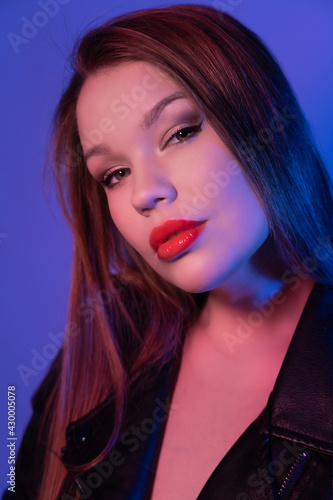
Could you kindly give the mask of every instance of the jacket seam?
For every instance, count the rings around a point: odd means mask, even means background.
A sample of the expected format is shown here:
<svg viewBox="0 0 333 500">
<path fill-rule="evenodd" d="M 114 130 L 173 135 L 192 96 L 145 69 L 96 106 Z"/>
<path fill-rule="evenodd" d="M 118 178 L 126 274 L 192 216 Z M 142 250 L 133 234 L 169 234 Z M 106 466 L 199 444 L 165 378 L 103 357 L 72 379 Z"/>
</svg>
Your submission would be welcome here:
<svg viewBox="0 0 333 500">
<path fill-rule="evenodd" d="M 312 436 L 307 435 L 298 433 L 298 432 L 293 430 L 289 431 L 279 426 L 273 425 L 271 431 L 271 436 L 288 440 L 296 440 L 302 444 L 316 451 L 331 455 L 333 454 L 333 444 L 329 442 L 320 440 Z"/>
</svg>

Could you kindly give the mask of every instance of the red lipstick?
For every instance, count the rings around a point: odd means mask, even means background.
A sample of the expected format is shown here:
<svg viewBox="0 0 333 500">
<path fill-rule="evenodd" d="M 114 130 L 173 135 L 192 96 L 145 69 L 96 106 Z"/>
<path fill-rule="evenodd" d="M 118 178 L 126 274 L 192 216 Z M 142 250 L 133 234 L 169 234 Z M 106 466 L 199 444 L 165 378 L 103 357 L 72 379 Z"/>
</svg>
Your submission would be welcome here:
<svg viewBox="0 0 333 500">
<path fill-rule="evenodd" d="M 186 251 L 196 240 L 204 229 L 204 221 L 176 220 L 169 220 L 153 229 L 150 235 L 149 242 L 154 251 L 156 251 L 159 259 L 163 261 L 168 261 Z"/>
</svg>

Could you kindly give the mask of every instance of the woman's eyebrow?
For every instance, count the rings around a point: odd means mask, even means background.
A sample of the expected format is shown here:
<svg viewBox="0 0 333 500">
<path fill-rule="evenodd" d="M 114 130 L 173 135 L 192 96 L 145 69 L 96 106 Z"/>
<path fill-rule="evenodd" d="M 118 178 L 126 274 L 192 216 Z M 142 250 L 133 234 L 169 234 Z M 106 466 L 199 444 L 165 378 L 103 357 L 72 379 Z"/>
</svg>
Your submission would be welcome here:
<svg viewBox="0 0 333 500">
<path fill-rule="evenodd" d="M 167 96 L 158 102 L 147 112 L 145 114 L 140 124 L 141 127 L 147 130 L 155 123 L 165 107 L 172 103 L 174 101 L 178 99 L 185 99 L 187 98 L 185 94 L 179 91 L 174 93 Z M 97 144 L 90 148 L 84 155 L 84 161 L 86 162 L 91 157 L 97 155 L 106 155 L 111 153 L 111 149 L 105 144 Z"/>
<path fill-rule="evenodd" d="M 174 101 L 178 99 L 183 99 L 187 96 L 183 93 L 178 91 L 164 98 L 156 104 L 146 113 L 140 125 L 143 129 L 147 130 L 155 123 L 165 107 Z"/>
<path fill-rule="evenodd" d="M 111 151 L 109 147 L 107 145 L 103 144 L 97 144 L 87 150 L 85 154 L 84 152 L 84 160 L 86 163 L 88 159 L 93 156 L 98 155 L 107 155 L 111 153 Z"/>
</svg>

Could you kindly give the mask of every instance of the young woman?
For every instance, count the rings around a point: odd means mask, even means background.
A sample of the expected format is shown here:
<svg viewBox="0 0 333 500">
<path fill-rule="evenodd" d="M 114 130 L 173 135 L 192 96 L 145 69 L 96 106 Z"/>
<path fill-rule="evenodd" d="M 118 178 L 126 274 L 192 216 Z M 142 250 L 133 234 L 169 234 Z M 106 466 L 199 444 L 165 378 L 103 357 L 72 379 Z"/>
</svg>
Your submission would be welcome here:
<svg viewBox="0 0 333 500">
<path fill-rule="evenodd" d="M 60 200 L 74 234 L 73 278 L 66 335 L 62 350 L 33 401 L 35 412 L 22 444 L 17 471 L 17 499 L 201 499 L 331 499 L 332 441 L 331 414 L 333 261 L 332 192 L 330 182 L 300 108 L 280 68 L 255 35 L 231 17 L 207 6 L 183 5 L 131 13 L 111 21 L 84 35 L 73 52 L 73 76 L 58 106 L 55 119 L 52 163 Z"/>
</svg>

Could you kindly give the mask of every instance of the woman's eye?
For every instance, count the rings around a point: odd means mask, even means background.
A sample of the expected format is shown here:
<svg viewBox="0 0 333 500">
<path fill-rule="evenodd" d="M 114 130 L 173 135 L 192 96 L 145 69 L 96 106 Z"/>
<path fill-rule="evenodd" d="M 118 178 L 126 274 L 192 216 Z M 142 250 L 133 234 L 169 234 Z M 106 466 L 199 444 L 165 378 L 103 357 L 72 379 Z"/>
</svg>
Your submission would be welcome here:
<svg viewBox="0 0 333 500">
<path fill-rule="evenodd" d="M 201 128 L 203 120 L 198 124 L 199 125 L 183 127 L 178 129 L 167 140 L 163 146 L 162 149 L 163 151 L 171 142 L 171 144 L 175 144 L 185 142 L 197 133 L 201 131 Z"/>
<path fill-rule="evenodd" d="M 115 186 L 121 182 L 128 176 L 130 172 L 130 168 L 119 168 L 117 169 L 112 171 L 106 172 L 101 182 L 102 185 L 106 188 L 111 189 Z"/>
</svg>

